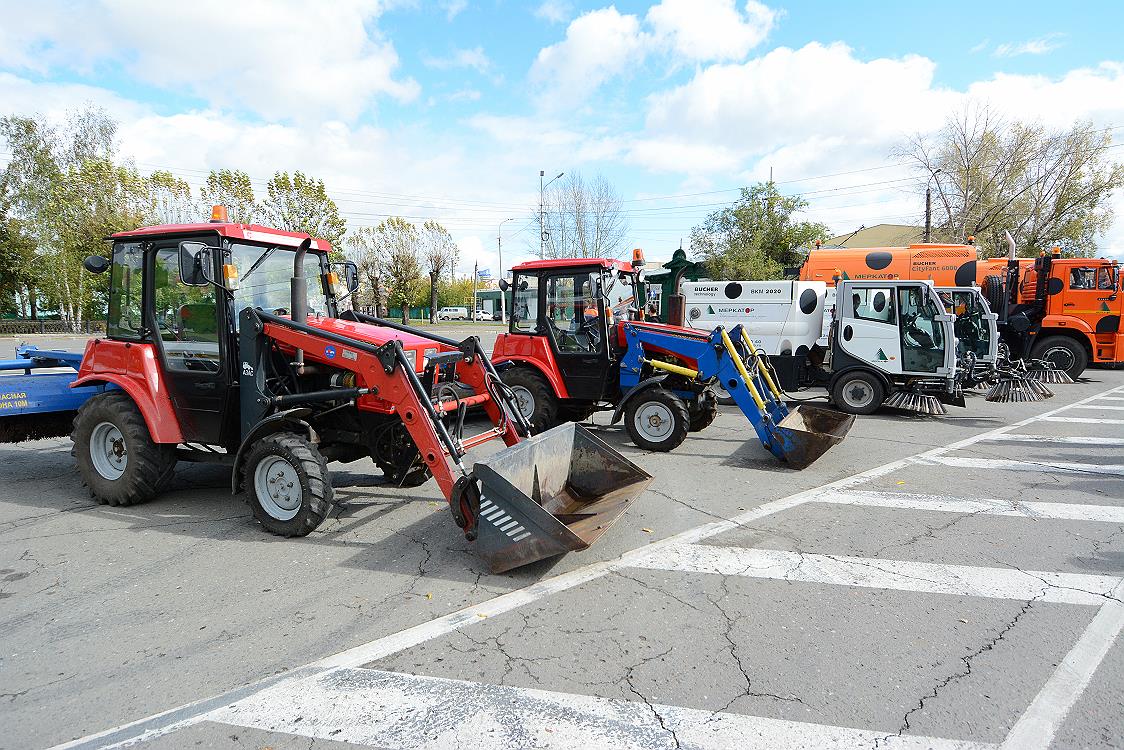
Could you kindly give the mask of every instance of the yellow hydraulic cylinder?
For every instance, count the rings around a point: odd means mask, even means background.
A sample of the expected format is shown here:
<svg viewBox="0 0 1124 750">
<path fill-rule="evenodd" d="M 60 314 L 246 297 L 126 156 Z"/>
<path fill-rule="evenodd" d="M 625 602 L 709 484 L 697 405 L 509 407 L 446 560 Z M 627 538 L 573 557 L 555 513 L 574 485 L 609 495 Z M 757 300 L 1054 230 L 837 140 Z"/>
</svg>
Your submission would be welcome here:
<svg viewBox="0 0 1124 750">
<path fill-rule="evenodd" d="M 657 360 L 644 360 L 645 363 L 655 368 L 681 375 L 693 380 L 698 377 L 699 373 L 698 371 L 678 365 Z"/>
<path fill-rule="evenodd" d="M 764 401 L 755 386 L 741 358 L 733 344 L 726 330 L 721 328 L 721 334 L 724 345 L 743 379 L 753 399 L 759 410 L 763 413 L 767 413 Z"/>
<path fill-rule="evenodd" d="M 780 390 L 776 385 L 767 367 L 759 356 L 755 346 L 743 327 L 742 332 L 742 338 L 750 353 L 754 358 L 757 364 L 759 370 L 770 390 L 779 402 L 782 399 Z"/>
</svg>

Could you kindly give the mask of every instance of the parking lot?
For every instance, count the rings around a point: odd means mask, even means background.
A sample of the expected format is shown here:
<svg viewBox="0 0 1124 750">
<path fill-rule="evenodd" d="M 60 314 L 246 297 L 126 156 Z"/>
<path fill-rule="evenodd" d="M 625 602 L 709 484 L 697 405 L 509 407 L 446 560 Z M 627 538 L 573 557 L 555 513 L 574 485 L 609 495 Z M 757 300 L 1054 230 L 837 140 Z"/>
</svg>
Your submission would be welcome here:
<svg viewBox="0 0 1124 750">
<path fill-rule="evenodd" d="M 1124 739 L 1124 585 L 1124 371 L 1092 370 L 1077 384 L 1055 386 L 1056 398 L 1035 404 L 991 404 L 978 395 L 940 419 L 887 412 L 858 420 L 847 439 L 802 473 L 787 470 L 763 450 L 740 411 L 724 406 L 715 424 L 668 455 L 638 451 L 603 414 L 593 418 L 599 435 L 656 478 L 650 488 L 594 548 L 491 576 L 456 527 L 434 482 L 409 491 L 386 486 L 369 460 L 333 468 L 340 511 L 308 538 L 285 540 L 263 533 L 221 467 L 180 464 L 171 491 L 150 503 L 126 509 L 96 505 L 81 488 L 65 438 L 0 447 L 0 595 L 2 748 L 113 746 L 268 748 L 917 747 L 1119 747 Z"/>
</svg>

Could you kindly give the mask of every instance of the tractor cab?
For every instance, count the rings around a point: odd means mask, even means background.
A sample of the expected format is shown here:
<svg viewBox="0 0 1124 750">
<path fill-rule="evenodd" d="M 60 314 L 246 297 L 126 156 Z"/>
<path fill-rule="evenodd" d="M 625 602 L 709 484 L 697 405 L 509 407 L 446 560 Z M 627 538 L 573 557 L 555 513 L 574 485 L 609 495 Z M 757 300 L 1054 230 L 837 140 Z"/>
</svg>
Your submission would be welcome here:
<svg viewBox="0 0 1124 750">
<path fill-rule="evenodd" d="M 613 373 L 621 358 L 616 333 L 620 322 L 639 318 L 640 274 L 636 266 L 614 259 L 591 258 L 530 261 L 514 267 L 511 285 L 512 303 L 509 331 L 498 338 L 495 350 L 511 362 L 549 363 L 549 371 L 557 385 L 556 391 L 564 400 L 599 401 L 607 398 L 618 386 Z"/>
</svg>

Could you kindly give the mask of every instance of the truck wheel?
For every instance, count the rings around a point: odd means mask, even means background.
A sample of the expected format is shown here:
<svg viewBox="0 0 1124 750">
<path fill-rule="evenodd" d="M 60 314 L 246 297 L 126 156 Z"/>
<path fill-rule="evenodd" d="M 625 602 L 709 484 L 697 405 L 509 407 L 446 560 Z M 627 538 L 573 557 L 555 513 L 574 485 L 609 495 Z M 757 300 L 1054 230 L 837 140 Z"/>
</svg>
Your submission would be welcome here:
<svg viewBox="0 0 1124 750">
<path fill-rule="evenodd" d="M 992 312 L 997 314 L 1002 315 L 1002 308 L 1006 306 L 1003 293 L 1003 278 L 998 275 L 987 275 L 984 281 L 984 295 Z"/>
<path fill-rule="evenodd" d="M 254 516 L 269 532 L 287 537 L 304 536 L 316 529 L 326 516 L 333 501 L 333 492 L 325 460 L 314 445 L 297 433 L 279 432 L 264 437 L 250 449 L 245 462 L 244 484 L 248 489 Z"/>
<path fill-rule="evenodd" d="M 646 450 L 664 452 L 670 451 L 679 446 L 687 436 L 689 425 L 689 416 L 686 404 L 677 395 L 658 387 L 646 388 L 642 393 L 629 400 L 625 413 L 625 425 L 631 439 L 638 446 Z"/>
<path fill-rule="evenodd" d="M 101 503 L 113 506 L 129 506 L 149 500 L 161 491 L 171 477 L 176 461 L 173 447 L 154 443 L 139 409 L 130 397 L 122 391 L 110 391 L 91 398 L 80 408 L 74 420 L 71 438 L 73 443 L 72 454 L 76 459 L 82 478 L 92 497 Z"/>
<path fill-rule="evenodd" d="M 694 408 L 689 410 L 689 432 L 698 432 L 709 426 L 716 418 L 718 411 L 718 402 L 714 392 L 708 389 L 698 396 Z"/>
<path fill-rule="evenodd" d="M 836 406 L 846 413 L 860 415 L 868 415 L 873 413 L 880 407 L 886 396 L 884 387 L 878 378 L 872 374 L 860 370 L 842 375 L 832 388 L 832 399 Z"/>
<path fill-rule="evenodd" d="M 1049 362 L 1057 369 L 1065 371 L 1069 376 L 1075 380 L 1081 375 L 1088 365 L 1088 356 L 1084 348 L 1079 342 L 1064 336 L 1050 336 L 1037 343 L 1032 351 L 1031 358 L 1045 360 Z"/>
<path fill-rule="evenodd" d="M 549 384 L 539 373 L 524 367 L 517 367 L 501 375 L 503 382 L 510 387 L 515 397 L 516 404 L 522 414 L 532 425 L 532 434 L 538 434 L 551 428 L 557 423 L 558 411 L 558 400 Z"/>
</svg>

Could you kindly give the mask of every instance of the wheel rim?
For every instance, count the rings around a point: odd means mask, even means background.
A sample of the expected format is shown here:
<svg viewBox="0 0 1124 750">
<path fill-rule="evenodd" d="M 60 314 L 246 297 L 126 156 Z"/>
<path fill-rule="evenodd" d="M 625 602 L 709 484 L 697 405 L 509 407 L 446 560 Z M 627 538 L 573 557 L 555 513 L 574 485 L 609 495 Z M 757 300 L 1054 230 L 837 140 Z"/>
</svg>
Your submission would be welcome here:
<svg viewBox="0 0 1124 750">
<path fill-rule="evenodd" d="M 1058 346 L 1047 349 L 1043 354 L 1042 359 L 1048 361 L 1057 369 L 1069 372 L 1068 371 L 1075 366 L 1075 357 L 1072 351 L 1065 347 Z"/>
<path fill-rule="evenodd" d="M 842 390 L 843 399 L 849 407 L 856 408 L 863 408 L 868 406 L 874 401 L 874 387 L 869 383 L 862 380 L 855 380 L 846 384 Z"/>
<path fill-rule="evenodd" d="M 260 461 L 255 469 L 254 482 L 256 496 L 261 507 L 272 517 L 281 521 L 291 520 L 298 514 L 303 498 L 303 491 L 297 471 L 287 460 L 279 456 L 267 456 Z"/>
<path fill-rule="evenodd" d="M 533 395 L 530 390 L 523 386 L 515 385 L 511 389 L 515 397 L 516 404 L 523 416 L 528 419 L 533 417 L 535 409 L 535 400 Z"/>
<path fill-rule="evenodd" d="M 108 480 L 115 481 L 123 475 L 127 467 L 128 461 L 128 450 L 123 436 L 119 428 L 111 422 L 102 422 L 95 427 L 91 435 L 90 448 L 90 453 L 93 466 L 99 475 Z"/>
<path fill-rule="evenodd" d="M 656 402 L 650 402 L 641 406 L 635 413 L 633 423 L 639 433 L 654 442 L 660 442 L 670 435 L 674 427 L 674 417 L 671 411 L 666 405 Z"/>
</svg>

